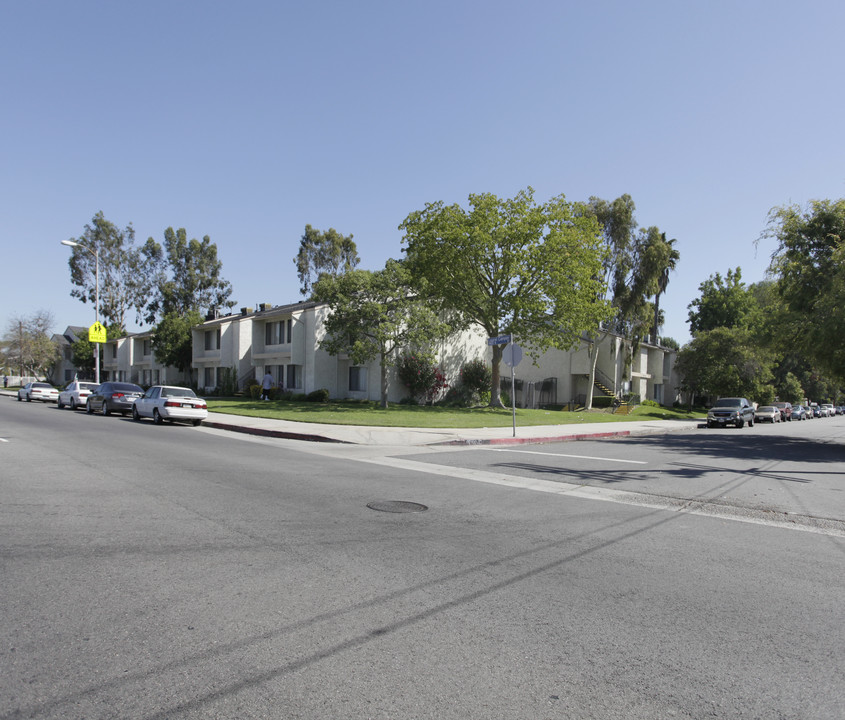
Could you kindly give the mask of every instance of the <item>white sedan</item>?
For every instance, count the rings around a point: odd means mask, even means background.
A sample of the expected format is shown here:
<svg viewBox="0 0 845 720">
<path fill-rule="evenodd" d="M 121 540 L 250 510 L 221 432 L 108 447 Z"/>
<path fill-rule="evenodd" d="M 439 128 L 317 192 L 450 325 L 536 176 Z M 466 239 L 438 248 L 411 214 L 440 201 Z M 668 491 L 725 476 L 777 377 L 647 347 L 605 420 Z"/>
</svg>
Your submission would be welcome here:
<svg viewBox="0 0 845 720">
<path fill-rule="evenodd" d="M 66 406 L 73 410 L 77 408 L 85 408 L 87 399 L 98 387 L 97 383 L 74 380 L 69 383 L 58 395 L 57 404 L 59 409 L 64 408 Z"/>
<path fill-rule="evenodd" d="M 134 419 L 138 421 L 145 417 L 152 418 L 156 424 L 161 424 L 165 420 L 171 421 L 178 420 L 190 421 L 193 425 L 198 426 L 207 418 L 207 406 L 205 400 L 197 397 L 192 389 L 182 387 L 157 385 L 152 387 L 141 397 L 134 402 L 132 411 Z"/>
<path fill-rule="evenodd" d="M 19 401 L 27 400 L 29 402 L 36 400 L 47 402 L 56 402 L 59 394 L 58 390 L 53 386 L 43 382 L 29 382 L 18 390 L 17 399 Z"/>
</svg>

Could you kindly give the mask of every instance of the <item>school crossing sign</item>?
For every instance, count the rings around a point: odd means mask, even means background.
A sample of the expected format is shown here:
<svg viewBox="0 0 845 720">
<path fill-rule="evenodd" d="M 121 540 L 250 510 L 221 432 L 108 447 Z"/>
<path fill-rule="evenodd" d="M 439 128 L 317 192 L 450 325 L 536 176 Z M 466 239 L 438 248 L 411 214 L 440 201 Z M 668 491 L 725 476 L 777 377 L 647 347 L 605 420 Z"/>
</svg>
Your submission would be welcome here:
<svg viewBox="0 0 845 720">
<path fill-rule="evenodd" d="M 106 328 L 97 320 L 89 329 L 89 342 L 96 343 L 105 343 L 107 340 Z"/>
</svg>

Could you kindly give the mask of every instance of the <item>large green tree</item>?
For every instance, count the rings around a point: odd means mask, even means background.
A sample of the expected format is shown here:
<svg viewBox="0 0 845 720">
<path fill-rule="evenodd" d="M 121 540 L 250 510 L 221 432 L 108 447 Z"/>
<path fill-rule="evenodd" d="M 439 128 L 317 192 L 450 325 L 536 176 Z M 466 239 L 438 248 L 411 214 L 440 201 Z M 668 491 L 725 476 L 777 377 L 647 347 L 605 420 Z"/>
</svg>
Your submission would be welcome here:
<svg viewBox="0 0 845 720">
<path fill-rule="evenodd" d="M 126 327 L 126 313 L 137 305 L 142 295 L 143 277 L 139 274 L 137 250 L 134 246 L 135 234 L 131 224 L 122 230 L 106 219 L 99 211 L 85 227 L 82 235 L 71 240 L 81 245 L 73 248 L 68 262 L 74 287 L 71 296 L 94 304 L 97 292 L 96 271 L 99 258 L 99 295 L 100 319 L 107 325 L 112 325 L 122 329 Z"/>
<path fill-rule="evenodd" d="M 232 292 L 231 284 L 222 277 L 222 263 L 217 256 L 217 247 L 206 235 L 201 242 L 195 239 L 188 240 L 186 230 L 169 228 L 165 229 L 163 246 L 150 237 L 141 249 L 139 260 L 139 273 L 145 280 L 145 296 L 140 307 L 145 321 L 151 324 L 169 314 L 202 313 L 215 309 L 227 309 L 233 307 L 235 303 L 229 299 Z"/>
<path fill-rule="evenodd" d="M 747 328 L 718 327 L 714 329 L 701 331 L 678 353 L 676 366 L 683 379 L 683 389 L 688 392 L 691 400 L 696 396 L 743 396 L 762 403 L 773 400 L 775 391 L 772 385 L 771 360 L 769 353 L 756 342 Z"/>
<path fill-rule="evenodd" d="M 437 202 L 409 214 L 401 225 L 408 264 L 417 282 L 424 284 L 434 303 L 458 312 L 466 323 L 477 325 L 490 337 L 509 333 L 534 354 L 551 347 L 568 349 L 578 344 L 584 331 L 595 329 L 612 314 L 608 303 L 603 299 L 604 285 L 602 267 L 605 253 L 597 220 L 578 211 L 562 195 L 537 205 L 530 187 L 507 200 L 489 193 L 469 195 L 469 209 Z M 491 405 L 500 405 L 500 368 L 503 346 L 493 345 Z"/>
<path fill-rule="evenodd" d="M 799 314 L 803 322 L 807 340 L 807 351 L 821 368 L 840 379 L 845 378 L 845 336 L 842 331 L 845 326 L 845 199 L 812 201 L 805 209 L 795 204 L 776 208 L 770 212 L 768 228 L 763 235 L 777 240 L 778 246 L 773 256 L 770 270 L 776 278 L 781 296 L 790 310 Z"/>
<path fill-rule="evenodd" d="M 307 224 L 301 240 L 298 253 L 294 260 L 301 286 L 300 291 L 303 296 L 308 296 L 312 291 L 314 283 L 323 275 L 335 276 L 353 269 L 360 263 L 352 233 L 346 237 L 331 227 L 328 231 L 320 231 Z"/>
<path fill-rule="evenodd" d="M 702 294 L 688 305 L 688 321 L 692 335 L 718 328 L 736 328 L 745 327 L 753 311 L 754 297 L 741 279 L 741 270 L 738 266 L 735 270 L 729 269 L 724 279 L 718 272 L 700 284 L 699 289 Z"/>
<path fill-rule="evenodd" d="M 388 368 L 396 364 L 400 350 L 415 346 L 426 347 L 447 335 L 451 328 L 438 315 L 433 307 L 412 286 L 410 273 L 404 263 L 390 258 L 382 271 L 353 270 L 339 275 L 324 274 L 314 286 L 314 300 L 329 304 L 329 313 L 325 323 L 326 335 L 320 346 L 334 356 L 346 352 L 355 364 L 361 365 L 376 359 L 380 361 L 381 377 L 381 406 L 387 409 L 389 383 Z"/>
<path fill-rule="evenodd" d="M 192 328 L 202 322 L 202 316 L 195 310 L 189 310 L 185 312 L 169 312 L 160 320 L 153 331 L 152 342 L 156 358 L 160 362 L 165 365 L 174 367 L 187 374 L 192 382 L 192 361 L 193 355 Z"/>
</svg>

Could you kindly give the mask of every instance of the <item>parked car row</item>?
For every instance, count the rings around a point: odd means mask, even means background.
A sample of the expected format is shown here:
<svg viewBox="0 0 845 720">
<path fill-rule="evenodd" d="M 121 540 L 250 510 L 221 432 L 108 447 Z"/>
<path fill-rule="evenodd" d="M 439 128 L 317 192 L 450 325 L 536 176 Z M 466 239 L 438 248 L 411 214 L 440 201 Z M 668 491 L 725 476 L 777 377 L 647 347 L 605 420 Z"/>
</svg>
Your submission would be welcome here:
<svg viewBox="0 0 845 720">
<path fill-rule="evenodd" d="M 207 405 L 205 400 L 196 396 L 194 391 L 186 387 L 156 385 L 145 391 L 141 386 L 133 383 L 108 381 L 100 384 L 75 380 L 69 383 L 61 392 L 47 383 L 39 382 L 28 383 L 18 390 L 17 400 L 56 402 L 59 409 L 67 407 L 72 410 L 84 408 L 88 414 L 100 413 L 105 416 L 118 413 L 124 416 L 131 414 L 136 421 L 148 418 L 161 425 L 164 421 L 187 421 L 198 427 L 207 417 Z"/>
<path fill-rule="evenodd" d="M 829 417 L 845 413 L 845 406 L 836 407 L 832 404 L 823 404 L 811 403 L 807 405 L 793 405 L 788 402 L 776 402 L 770 405 L 759 406 L 755 409 L 752 403 L 747 398 L 734 397 L 730 398 L 719 398 L 714 405 L 708 412 L 707 421 L 707 427 L 725 427 L 732 424 L 741 429 L 746 423 L 751 427 L 755 422 L 769 422 L 773 424 L 778 422 L 799 421 L 807 419 L 822 417 Z"/>
</svg>

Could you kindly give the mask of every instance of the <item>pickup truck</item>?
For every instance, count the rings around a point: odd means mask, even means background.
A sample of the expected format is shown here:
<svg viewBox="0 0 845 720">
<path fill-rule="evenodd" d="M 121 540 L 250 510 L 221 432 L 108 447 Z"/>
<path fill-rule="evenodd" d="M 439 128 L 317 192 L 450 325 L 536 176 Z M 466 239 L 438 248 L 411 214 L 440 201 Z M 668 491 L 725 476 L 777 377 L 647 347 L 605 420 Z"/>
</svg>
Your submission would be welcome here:
<svg viewBox="0 0 845 720">
<path fill-rule="evenodd" d="M 707 427 L 725 427 L 729 424 L 741 429 L 747 422 L 750 428 L 754 423 L 754 407 L 746 398 L 738 397 L 727 397 L 718 399 L 708 412 L 707 419 Z"/>
</svg>

